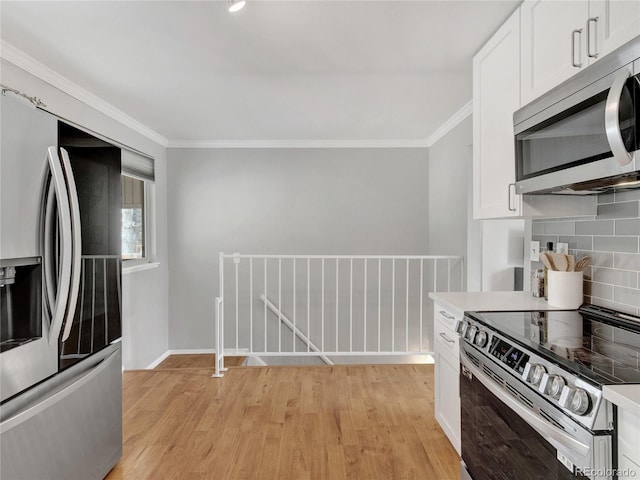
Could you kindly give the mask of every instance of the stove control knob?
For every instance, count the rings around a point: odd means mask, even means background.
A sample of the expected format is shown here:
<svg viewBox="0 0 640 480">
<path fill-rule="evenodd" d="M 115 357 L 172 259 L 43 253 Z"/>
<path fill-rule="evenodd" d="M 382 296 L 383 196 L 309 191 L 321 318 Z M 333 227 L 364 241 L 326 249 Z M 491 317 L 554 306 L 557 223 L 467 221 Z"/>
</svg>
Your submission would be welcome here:
<svg viewBox="0 0 640 480">
<path fill-rule="evenodd" d="M 535 386 L 538 386 L 546 373 L 545 367 L 539 364 L 535 364 L 527 363 L 523 375 L 527 382 L 528 382 Z"/>
<path fill-rule="evenodd" d="M 550 375 L 550 382 L 548 388 L 548 394 L 555 399 L 559 398 L 566 383 L 562 377 L 558 375 Z"/>
<path fill-rule="evenodd" d="M 456 325 L 456 330 L 460 335 L 460 336 L 464 338 L 469 327 L 469 323 L 468 322 L 463 320 L 463 321 L 458 322 L 457 327 Z"/>
<path fill-rule="evenodd" d="M 488 341 L 488 337 L 486 332 L 484 331 L 479 331 L 476 335 L 474 342 L 477 347 L 483 348 L 485 347 Z"/>
<path fill-rule="evenodd" d="M 562 391 L 559 404 L 572 412 L 579 415 L 583 415 L 587 413 L 590 407 L 590 401 L 588 393 L 584 390 L 580 388 L 574 388 L 566 386 Z"/>
<path fill-rule="evenodd" d="M 477 332 L 478 332 L 478 328 L 475 326 L 470 326 L 467 331 L 465 337 L 470 343 L 473 343 Z"/>
</svg>

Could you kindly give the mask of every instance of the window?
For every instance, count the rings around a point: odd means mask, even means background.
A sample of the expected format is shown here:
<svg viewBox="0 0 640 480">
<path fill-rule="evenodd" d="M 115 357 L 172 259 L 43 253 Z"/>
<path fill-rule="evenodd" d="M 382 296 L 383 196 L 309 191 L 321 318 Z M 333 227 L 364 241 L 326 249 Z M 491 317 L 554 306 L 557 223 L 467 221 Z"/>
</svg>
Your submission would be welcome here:
<svg viewBox="0 0 640 480">
<path fill-rule="evenodd" d="M 145 186 L 144 181 L 124 175 L 122 175 L 121 180 L 122 204 L 122 234 L 121 238 L 122 246 L 122 256 L 123 260 L 129 260 L 146 258 L 145 227 Z"/>
<path fill-rule="evenodd" d="M 150 201 L 154 178 L 154 160 L 126 149 L 122 149 L 121 202 L 121 216 L 122 220 L 121 245 L 122 259 L 133 264 L 148 262 L 152 253 L 152 248 L 150 248 L 152 215 Z"/>
</svg>

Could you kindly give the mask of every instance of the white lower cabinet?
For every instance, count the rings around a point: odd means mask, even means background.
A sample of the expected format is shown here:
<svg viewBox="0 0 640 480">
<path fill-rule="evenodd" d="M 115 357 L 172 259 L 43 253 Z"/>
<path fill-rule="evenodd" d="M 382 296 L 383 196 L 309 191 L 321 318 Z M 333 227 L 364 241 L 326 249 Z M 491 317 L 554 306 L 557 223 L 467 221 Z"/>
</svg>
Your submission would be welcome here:
<svg viewBox="0 0 640 480">
<path fill-rule="evenodd" d="M 435 363 L 435 417 L 457 452 L 461 452 L 460 401 L 459 392 L 459 338 L 455 330 L 455 325 L 463 316 L 463 312 L 443 307 L 436 302 L 434 316 L 434 333 L 435 339 L 434 343 Z"/>
<path fill-rule="evenodd" d="M 618 470 L 621 471 L 619 478 L 640 478 L 640 417 L 623 409 L 618 408 Z"/>
</svg>

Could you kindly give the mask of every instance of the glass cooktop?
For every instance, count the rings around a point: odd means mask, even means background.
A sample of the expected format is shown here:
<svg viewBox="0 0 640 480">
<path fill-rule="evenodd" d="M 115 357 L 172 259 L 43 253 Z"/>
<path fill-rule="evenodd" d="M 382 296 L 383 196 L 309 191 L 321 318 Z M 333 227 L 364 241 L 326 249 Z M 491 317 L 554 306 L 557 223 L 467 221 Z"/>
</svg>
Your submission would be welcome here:
<svg viewBox="0 0 640 480">
<path fill-rule="evenodd" d="M 527 348 L 570 371 L 600 385 L 609 384 L 640 383 L 640 318 L 597 307 L 588 306 L 576 311 L 493 312 L 465 312 L 465 314 L 490 328 L 494 329 Z"/>
</svg>

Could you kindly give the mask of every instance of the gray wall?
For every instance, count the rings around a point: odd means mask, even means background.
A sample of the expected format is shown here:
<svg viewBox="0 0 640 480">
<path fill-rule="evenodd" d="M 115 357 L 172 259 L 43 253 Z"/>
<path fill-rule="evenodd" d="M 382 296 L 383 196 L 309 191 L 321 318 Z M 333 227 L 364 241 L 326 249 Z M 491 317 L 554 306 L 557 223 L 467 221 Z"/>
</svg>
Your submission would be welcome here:
<svg viewBox="0 0 640 480">
<path fill-rule="evenodd" d="M 168 264 L 166 200 L 167 180 L 166 170 L 167 166 L 165 148 L 59 90 L 3 59 L 1 66 L 1 79 L 3 84 L 41 98 L 47 105 L 47 110 L 57 115 L 155 158 L 156 178 L 156 249 L 154 258 L 161 265 L 151 270 L 123 275 L 123 364 L 125 368 L 144 368 L 165 352 L 168 346 Z"/>
<path fill-rule="evenodd" d="M 591 217 L 532 220 L 532 239 L 539 241 L 543 248 L 547 242 L 565 242 L 569 244 L 570 253 L 580 257 L 587 255 L 593 257 L 593 266 L 585 271 L 585 302 L 612 308 L 634 314 L 640 314 L 640 190 L 611 194 L 598 195 L 597 215 Z M 532 271 L 543 266 L 537 262 L 531 262 Z"/>
<path fill-rule="evenodd" d="M 169 337 L 171 349 L 208 349 L 214 346 L 214 299 L 218 292 L 218 253 L 295 254 L 426 254 L 429 228 L 427 149 L 168 149 L 169 199 L 169 239 L 171 260 Z"/>
<path fill-rule="evenodd" d="M 482 222 L 472 220 L 472 116 L 469 116 L 429 149 L 429 220 L 428 253 L 432 255 L 457 255 L 465 257 L 466 290 L 475 291 L 480 290 L 481 274 L 482 230 Z"/>
</svg>

